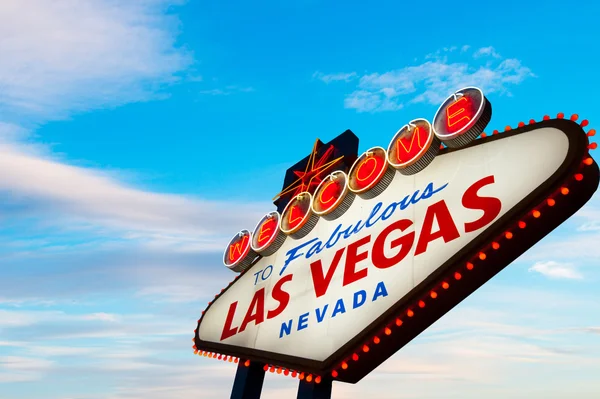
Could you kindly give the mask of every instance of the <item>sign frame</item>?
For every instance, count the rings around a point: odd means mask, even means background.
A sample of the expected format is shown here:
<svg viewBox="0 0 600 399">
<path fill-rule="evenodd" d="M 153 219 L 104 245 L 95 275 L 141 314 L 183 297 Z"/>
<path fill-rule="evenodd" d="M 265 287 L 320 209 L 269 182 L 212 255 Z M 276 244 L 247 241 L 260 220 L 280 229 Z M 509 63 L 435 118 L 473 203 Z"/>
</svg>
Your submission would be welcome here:
<svg viewBox="0 0 600 399">
<path fill-rule="evenodd" d="M 263 363 L 271 368 L 281 367 L 318 376 L 330 375 L 335 380 L 350 383 L 356 383 L 462 301 L 571 216 L 586 203 L 597 189 L 600 175 L 596 161 L 584 165 L 582 161 L 588 157 L 589 140 L 581 126 L 572 120 L 543 118 L 544 120 L 501 133 L 478 138 L 460 148 L 444 148 L 439 150 L 438 156 L 526 133 L 540 128 L 556 128 L 567 136 L 569 148 L 565 159 L 559 168 L 545 181 L 460 250 L 402 298 L 324 361 L 318 361 L 226 344 L 200 340 L 198 330 L 202 319 L 198 320 L 194 341 L 196 347 L 205 351 L 228 355 Z M 421 310 L 420 302 L 443 281 L 449 281 L 450 288 L 439 293 L 441 297 L 434 301 L 428 300 Z M 543 215 L 539 215 L 540 205 L 546 206 L 548 198 L 556 196 L 556 206 L 542 210 Z M 398 315 L 405 314 L 409 308 L 414 317 L 402 317 L 401 326 L 397 326 L 394 322 Z M 561 190 L 566 185 L 569 191 L 567 201 L 559 201 Z M 247 272 L 260 257 L 258 257 L 242 274 Z M 226 291 L 234 284 L 235 280 L 222 291 Z M 507 239 L 506 232 L 511 232 L 511 239 Z M 575 175 L 583 178 L 578 180 Z"/>
</svg>

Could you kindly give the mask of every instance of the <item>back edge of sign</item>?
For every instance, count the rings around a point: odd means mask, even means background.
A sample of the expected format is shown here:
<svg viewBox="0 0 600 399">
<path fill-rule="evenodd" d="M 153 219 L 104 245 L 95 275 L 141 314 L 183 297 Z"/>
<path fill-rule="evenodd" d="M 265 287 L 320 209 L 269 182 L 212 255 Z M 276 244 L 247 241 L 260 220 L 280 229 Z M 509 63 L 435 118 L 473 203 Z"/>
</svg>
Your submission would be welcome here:
<svg viewBox="0 0 600 399">
<path fill-rule="evenodd" d="M 526 126 L 503 134 L 480 139 L 463 148 L 467 148 L 495 140 L 502 139 L 546 127 L 559 129 L 568 137 L 569 147 L 566 159 L 556 172 L 546 181 L 471 242 L 391 308 L 379 317 L 368 330 L 358 336 L 324 362 L 327 368 L 331 368 L 340 361 L 339 357 L 357 347 L 358 343 L 371 340 L 371 351 L 359 355 L 359 361 L 352 361 L 351 354 L 345 356 L 348 367 L 344 369 L 337 368 L 337 380 L 355 384 L 420 334 L 565 221 L 587 203 L 597 189 L 600 178 L 599 168 L 595 161 L 590 165 L 583 165 L 583 161 L 588 155 L 588 139 L 581 127 L 575 122 L 559 119 L 553 119 Z M 445 280 L 452 286 L 444 292 L 443 300 L 427 300 L 425 308 L 411 307 L 415 313 L 413 317 L 402 317 L 402 327 L 396 327 L 392 320 L 411 304 L 428 297 L 432 287 Z M 531 214 L 553 196 L 560 193 L 562 187 L 568 188 L 568 201 L 557 201 L 555 206 L 547 208 L 537 219 Z M 463 149 L 444 149 L 439 154 L 459 151 Z M 492 242 L 501 242 L 501 246 L 496 250 L 492 248 Z M 512 237 L 509 241 L 503 235 L 510 230 Z M 457 271 L 463 277 L 459 280 L 452 277 Z M 381 341 L 375 346 L 372 340 L 374 335 Z M 574 178 L 574 174 L 581 174 L 582 179 L 578 181 Z M 387 327 L 391 330 L 390 336 L 383 333 Z M 483 251 L 485 259 L 479 259 L 477 255 Z M 472 264 L 472 270 L 467 270 L 467 263 Z"/>
<path fill-rule="evenodd" d="M 544 128 L 556 128 L 567 136 L 569 146 L 565 160 L 554 174 L 446 262 L 350 341 L 322 362 L 230 345 L 200 340 L 196 331 L 195 344 L 200 349 L 231 355 L 319 375 L 336 371 L 335 380 L 350 383 L 356 383 L 439 319 L 571 216 L 589 200 L 598 187 L 599 171 L 596 162 L 585 166 L 581 163 L 587 155 L 588 140 L 586 134 L 578 124 L 569 120 L 553 119 L 526 126 L 501 134 L 479 139 L 460 149 L 442 149 L 438 156 L 536 130 Z M 535 218 L 531 214 L 550 197 L 557 194 L 565 184 L 569 188 L 568 201 L 557 201 L 556 206 L 544 211 L 541 217 Z M 433 301 L 427 299 L 432 287 L 438 286 L 442 281 L 446 281 L 452 286 L 443 292 L 443 298 Z M 414 317 L 402 317 L 402 326 L 395 326 L 394 321 L 400 314 L 405 315 L 408 308 L 414 310 Z M 501 247 L 496 250 L 491 248 L 494 241 L 501 242 Z M 426 307 L 421 309 L 415 305 L 420 300 L 425 301 Z M 509 240 L 502 237 L 507 230 L 514 236 Z M 483 251 L 486 255 L 485 260 L 477 259 L 477 254 Z M 367 344 L 371 349 L 366 353 L 359 349 Z M 463 277 L 459 280 L 452 277 L 457 271 Z M 575 173 L 584 177 L 581 181 L 574 180 Z M 524 228 L 519 227 L 519 222 L 527 223 Z M 471 271 L 466 266 L 468 262 L 473 266 Z M 339 366 L 346 362 L 345 369 Z"/>
</svg>

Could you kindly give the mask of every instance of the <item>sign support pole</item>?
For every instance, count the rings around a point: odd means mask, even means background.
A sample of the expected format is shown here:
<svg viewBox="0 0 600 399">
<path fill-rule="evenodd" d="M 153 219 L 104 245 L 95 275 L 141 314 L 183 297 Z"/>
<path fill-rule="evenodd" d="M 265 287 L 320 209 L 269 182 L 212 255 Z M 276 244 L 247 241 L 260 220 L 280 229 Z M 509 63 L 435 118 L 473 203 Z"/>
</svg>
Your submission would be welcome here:
<svg viewBox="0 0 600 399">
<path fill-rule="evenodd" d="M 260 399 L 265 373 L 263 365 L 257 362 L 253 362 L 247 367 L 244 366 L 241 359 L 240 360 L 236 373 L 231 395 L 231 399 Z"/>
<path fill-rule="evenodd" d="M 299 385 L 297 399 L 331 399 L 332 387 L 332 379 L 323 377 L 321 382 L 317 384 L 313 382 L 309 383 L 304 380 L 299 381 Z"/>
</svg>

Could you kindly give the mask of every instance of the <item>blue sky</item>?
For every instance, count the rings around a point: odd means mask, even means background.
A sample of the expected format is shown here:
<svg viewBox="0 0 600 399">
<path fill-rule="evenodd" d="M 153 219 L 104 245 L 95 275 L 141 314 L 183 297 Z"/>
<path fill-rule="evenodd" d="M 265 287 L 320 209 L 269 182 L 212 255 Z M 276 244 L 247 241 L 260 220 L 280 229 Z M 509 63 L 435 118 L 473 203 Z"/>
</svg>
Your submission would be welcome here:
<svg viewBox="0 0 600 399">
<path fill-rule="evenodd" d="M 435 1 L 405 5 L 391 1 L 369 6 L 364 2 L 284 1 L 240 2 L 4 0 L 0 3 L 0 358 L 0 398 L 96 399 L 196 397 L 228 398 L 235 366 L 192 356 L 191 336 L 201 308 L 234 276 L 221 265 L 220 254 L 229 237 L 239 229 L 253 227 L 260 216 L 273 208 L 269 200 L 280 191 L 285 168 L 308 154 L 316 137 L 328 141 L 349 127 L 361 138 L 360 149 L 386 144 L 404 122 L 419 117 L 432 118 L 441 99 L 454 90 L 470 83 L 482 87 L 495 107 L 491 130 L 557 112 L 576 113 L 590 121 L 590 127 L 600 127 L 597 28 L 598 5 L 587 2 L 515 2 L 469 5 Z M 598 285 L 600 281 L 600 201 L 596 195 L 579 213 L 356 386 L 335 384 L 333 397 L 423 398 L 444 397 L 469 398 L 597 398 L 600 393 L 600 319 Z M 296 382 L 286 377 L 267 375 L 264 398 L 294 397 Z"/>
</svg>

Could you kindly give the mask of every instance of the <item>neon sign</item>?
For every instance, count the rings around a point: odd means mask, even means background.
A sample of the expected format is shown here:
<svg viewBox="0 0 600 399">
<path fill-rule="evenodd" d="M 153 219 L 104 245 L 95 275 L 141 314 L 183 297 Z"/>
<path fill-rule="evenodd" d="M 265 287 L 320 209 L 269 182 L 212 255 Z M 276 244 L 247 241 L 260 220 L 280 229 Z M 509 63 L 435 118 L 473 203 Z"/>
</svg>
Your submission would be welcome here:
<svg viewBox="0 0 600 399">
<path fill-rule="evenodd" d="M 284 186 L 281 192 L 275 196 L 274 200 L 279 212 L 282 213 L 287 204 L 295 197 L 303 192 L 308 192 L 312 195 L 319 184 L 323 181 L 323 177 L 335 170 L 346 171 L 356 158 L 356 154 L 358 149 L 358 138 L 349 130 L 330 142 L 325 144 L 317 139 L 313 146 L 312 152 L 305 158 L 289 169 L 284 180 Z"/>
<path fill-rule="evenodd" d="M 384 149 L 380 147 L 375 147 L 368 150 L 358 158 L 352 167 L 349 173 L 349 190 L 365 198 L 373 198 L 385 190 L 390 183 L 394 176 L 394 171 L 388 163 L 386 157 L 386 153 Z"/>
<path fill-rule="evenodd" d="M 307 192 L 303 192 L 292 199 L 288 204 L 282 214 L 282 217 L 280 223 L 280 228 L 282 232 L 296 239 L 302 238 L 312 230 L 318 220 L 318 216 L 312 211 L 312 195 Z"/>
<path fill-rule="evenodd" d="M 389 163 L 402 174 L 409 175 L 417 173 L 423 169 L 433 161 L 439 150 L 440 142 L 439 138 L 434 134 L 430 123 L 425 119 L 415 119 L 400 129 L 396 134 L 390 143 L 387 151 Z"/>
<path fill-rule="evenodd" d="M 276 252 L 281 246 L 285 240 L 286 235 L 282 233 L 279 227 L 280 221 L 280 215 L 275 211 L 269 213 L 262 218 L 256 227 L 252 235 L 252 248 L 254 251 L 262 256 L 268 256 Z"/>
<path fill-rule="evenodd" d="M 224 254 L 224 264 L 233 271 L 240 272 L 249 267 L 252 261 L 257 255 L 251 248 L 251 236 L 250 232 L 246 230 L 243 230 L 231 239 Z"/>
<path fill-rule="evenodd" d="M 446 110 L 446 125 L 449 132 L 453 133 L 465 127 L 470 122 L 476 111 L 473 107 L 473 102 L 469 96 L 461 96 L 453 102 L 449 104 Z"/>
<path fill-rule="evenodd" d="M 312 206 L 314 213 L 328 220 L 332 220 L 337 218 L 343 214 L 350 206 L 354 199 L 354 194 L 348 191 L 348 179 L 346 174 L 341 171 L 336 171 L 324 179 L 320 186 L 316 190 Z"/>
<path fill-rule="evenodd" d="M 265 369 L 318 383 L 325 377 L 354 384 L 514 260 L 580 208 L 596 191 L 600 177 L 597 165 L 588 152 L 596 147 L 583 130 L 588 121 L 576 124 L 577 116 L 551 118 L 488 135 L 482 134 L 491 117 L 491 105 L 478 88 L 465 88 L 447 97 L 431 122 L 423 118 L 410 121 L 395 133 L 387 148 L 374 147 L 351 159 L 350 151 L 325 173 L 292 189 L 281 212 L 271 212 L 261 219 L 252 234 L 244 229 L 229 242 L 224 254 L 224 265 L 241 274 L 210 304 L 199 321 L 194 340 L 195 351 L 202 355 L 232 357 L 244 365 L 259 363 Z M 310 156 L 287 172 L 286 179 L 299 169 L 311 171 L 339 158 L 338 143 L 315 145 Z"/>
<path fill-rule="evenodd" d="M 491 104 L 480 89 L 473 87 L 467 87 L 456 92 L 447 98 L 442 104 L 434 116 L 433 129 L 436 135 L 446 145 L 453 148 L 459 148 L 467 144 L 478 137 L 483 131 L 491 119 L 492 111 Z"/>
</svg>

